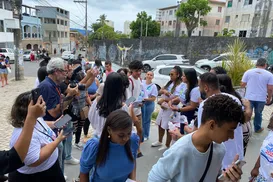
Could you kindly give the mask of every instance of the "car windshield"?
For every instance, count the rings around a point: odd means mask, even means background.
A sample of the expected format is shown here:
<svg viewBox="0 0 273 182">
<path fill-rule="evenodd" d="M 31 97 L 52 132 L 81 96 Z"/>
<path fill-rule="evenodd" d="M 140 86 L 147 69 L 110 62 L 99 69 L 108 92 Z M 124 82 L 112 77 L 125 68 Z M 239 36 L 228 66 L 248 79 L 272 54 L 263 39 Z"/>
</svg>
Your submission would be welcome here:
<svg viewBox="0 0 273 182">
<path fill-rule="evenodd" d="M 196 71 L 198 76 L 200 76 L 202 74 L 207 72 L 208 71 L 201 68 L 195 66 L 194 68 Z"/>
<path fill-rule="evenodd" d="M 214 56 L 211 58 L 207 60 L 212 60 L 220 56 L 221 55 L 218 55 Z"/>
<path fill-rule="evenodd" d="M 25 51 L 24 54 L 30 54 L 30 51 Z"/>
</svg>

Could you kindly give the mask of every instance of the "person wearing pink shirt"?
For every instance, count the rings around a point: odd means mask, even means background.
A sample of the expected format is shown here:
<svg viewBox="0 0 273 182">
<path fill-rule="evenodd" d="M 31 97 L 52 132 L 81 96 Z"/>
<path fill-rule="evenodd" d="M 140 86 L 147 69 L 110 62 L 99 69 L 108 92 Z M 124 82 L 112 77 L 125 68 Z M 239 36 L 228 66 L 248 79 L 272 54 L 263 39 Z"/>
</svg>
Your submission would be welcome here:
<svg viewBox="0 0 273 182">
<path fill-rule="evenodd" d="M 112 65 L 111 61 L 105 61 L 106 77 L 107 76 L 111 73 L 115 71 L 112 69 Z"/>
</svg>

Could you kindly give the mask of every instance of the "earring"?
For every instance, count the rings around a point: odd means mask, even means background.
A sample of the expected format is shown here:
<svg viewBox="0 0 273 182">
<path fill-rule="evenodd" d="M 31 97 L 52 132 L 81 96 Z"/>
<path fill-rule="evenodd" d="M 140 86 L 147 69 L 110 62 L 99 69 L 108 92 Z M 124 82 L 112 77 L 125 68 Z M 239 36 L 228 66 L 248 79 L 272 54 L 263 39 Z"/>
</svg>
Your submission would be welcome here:
<svg viewBox="0 0 273 182">
<path fill-rule="evenodd" d="M 111 137 L 109 134 L 108 136 L 109 140 Z"/>
</svg>

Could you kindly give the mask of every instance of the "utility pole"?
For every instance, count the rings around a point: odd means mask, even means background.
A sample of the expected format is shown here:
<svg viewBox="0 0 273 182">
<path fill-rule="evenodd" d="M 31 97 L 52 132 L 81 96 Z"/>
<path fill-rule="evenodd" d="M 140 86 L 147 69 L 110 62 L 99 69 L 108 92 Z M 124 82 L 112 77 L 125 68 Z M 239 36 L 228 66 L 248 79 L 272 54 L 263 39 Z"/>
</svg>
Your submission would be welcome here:
<svg viewBox="0 0 273 182">
<path fill-rule="evenodd" d="M 141 17 L 141 28 L 140 37 L 142 37 L 143 33 L 143 19 Z"/>
<path fill-rule="evenodd" d="M 148 34 L 148 21 L 146 21 L 146 38 Z"/>
<path fill-rule="evenodd" d="M 87 51 L 88 42 L 87 44 L 88 40 L 88 28 L 87 30 L 88 26 L 87 23 L 88 25 L 88 16 L 87 12 L 88 8 L 87 9 L 88 5 L 88 0 L 82 1 L 84 0 L 74 0 L 74 3 L 84 3 L 85 5 L 85 26 L 86 40 L 85 39 L 86 53 Z"/>
<path fill-rule="evenodd" d="M 180 27 L 180 21 L 178 17 L 176 19 L 176 28 L 174 36 L 177 37 L 179 37 Z M 178 12 L 181 2 L 181 1 L 177 1 L 177 10 Z"/>
</svg>

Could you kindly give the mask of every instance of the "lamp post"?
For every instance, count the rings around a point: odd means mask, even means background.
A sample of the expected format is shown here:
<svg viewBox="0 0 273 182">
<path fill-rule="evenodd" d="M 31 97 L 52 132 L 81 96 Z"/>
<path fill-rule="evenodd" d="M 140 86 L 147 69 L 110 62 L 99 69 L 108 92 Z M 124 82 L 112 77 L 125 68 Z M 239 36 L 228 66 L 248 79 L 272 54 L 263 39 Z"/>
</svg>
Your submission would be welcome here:
<svg viewBox="0 0 273 182">
<path fill-rule="evenodd" d="M 180 27 L 180 22 L 178 17 L 176 15 L 176 24 L 175 37 L 179 37 Z M 182 1 L 177 1 L 177 12 L 179 8 Z"/>
</svg>

